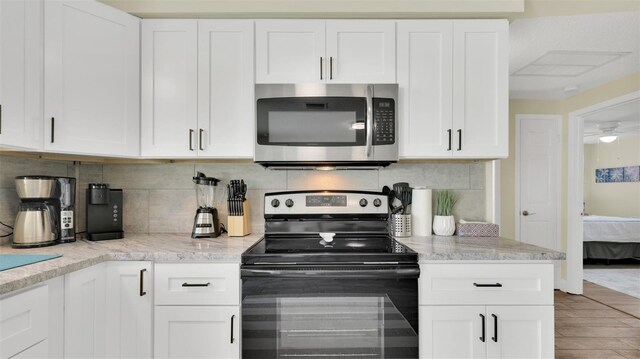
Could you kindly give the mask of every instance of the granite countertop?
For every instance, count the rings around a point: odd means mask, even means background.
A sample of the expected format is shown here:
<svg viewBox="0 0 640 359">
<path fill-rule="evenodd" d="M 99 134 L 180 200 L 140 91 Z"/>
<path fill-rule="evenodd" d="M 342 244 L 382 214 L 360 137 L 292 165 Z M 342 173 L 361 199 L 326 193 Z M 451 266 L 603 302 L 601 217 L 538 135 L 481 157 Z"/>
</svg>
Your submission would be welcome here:
<svg viewBox="0 0 640 359">
<path fill-rule="evenodd" d="M 12 269 L 0 271 L 0 295 L 103 262 L 113 260 L 172 262 L 231 262 L 240 263 L 242 253 L 261 238 L 263 234 L 253 234 L 243 237 L 229 237 L 225 235 L 217 238 L 207 239 L 192 239 L 189 234 L 127 234 L 125 239 L 93 242 L 85 240 L 79 240 L 75 242 L 46 247 L 27 249 L 12 248 L 10 242 L 0 243 L 0 254 L 62 254 L 62 257 Z"/>
<path fill-rule="evenodd" d="M 103 262 L 111 260 L 139 260 L 161 262 L 229 262 L 240 263 L 242 253 L 262 237 L 262 234 L 252 234 L 245 237 L 231 237 L 223 236 L 213 239 L 191 239 L 189 234 L 128 234 L 125 239 L 94 242 L 82 240 L 76 242 L 47 247 L 28 249 L 15 249 L 6 241 L 0 243 L 0 254 L 62 254 L 62 257 L 0 272 L 0 295 Z M 456 260 L 524 260 L 541 261 L 565 259 L 565 253 L 525 244 L 504 238 L 452 237 L 430 236 L 399 238 L 396 239 L 419 253 L 419 261 Z"/>
<path fill-rule="evenodd" d="M 414 236 L 405 238 L 397 238 L 397 240 L 419 253 L 419 262 L 450 260 L 482 260 L 491 261 L 496 260 L 533 261 L 566 260 L 565 253 L 528 244 L 500 237 L 469 237 L 447 236 L 430 236 L 422 237 Z"/>
</svg>

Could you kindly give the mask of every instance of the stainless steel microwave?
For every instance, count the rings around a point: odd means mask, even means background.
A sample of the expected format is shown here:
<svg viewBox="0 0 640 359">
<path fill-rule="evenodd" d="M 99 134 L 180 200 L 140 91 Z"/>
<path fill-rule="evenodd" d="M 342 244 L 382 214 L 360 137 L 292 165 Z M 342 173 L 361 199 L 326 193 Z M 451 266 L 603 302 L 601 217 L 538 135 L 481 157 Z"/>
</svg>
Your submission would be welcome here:
<svg viewBox="0 0 640 359">
<path fill-rule="evenodd" d="M 398 160 L 397 125 L 397 106 L 398 84 L 258 84 L 255 89 L 256 99 L 256 137 L 254 161 L 268 167 L 310 167 L 333 166 L 361 168 L 385 166 Z"/>
</svg>

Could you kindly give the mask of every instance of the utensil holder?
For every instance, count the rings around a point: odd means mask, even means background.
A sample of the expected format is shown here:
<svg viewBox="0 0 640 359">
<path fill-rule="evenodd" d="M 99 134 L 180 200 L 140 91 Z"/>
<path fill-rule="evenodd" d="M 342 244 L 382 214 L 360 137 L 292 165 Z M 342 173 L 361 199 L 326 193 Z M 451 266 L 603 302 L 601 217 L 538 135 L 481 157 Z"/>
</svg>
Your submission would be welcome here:
<svg viewBox="0 0 640 359">
<path fill-rule="evenodd" d="M 412 230 L 412 226 L 411 215 L 393 214 L 395 215 L 391 215 L 390 228 L 390 234 L 395 237 L 407 237 L 411 236 Z"/>
<path fill-rule="evenodd" d="M 250 210 L 249 201 L 243 201 L 243 216 L 228 216 L 228 225 L 227 232 L 230 237 L 240 237 L 245 236 L 251 233 L 250 223 Z"/>
</svg>

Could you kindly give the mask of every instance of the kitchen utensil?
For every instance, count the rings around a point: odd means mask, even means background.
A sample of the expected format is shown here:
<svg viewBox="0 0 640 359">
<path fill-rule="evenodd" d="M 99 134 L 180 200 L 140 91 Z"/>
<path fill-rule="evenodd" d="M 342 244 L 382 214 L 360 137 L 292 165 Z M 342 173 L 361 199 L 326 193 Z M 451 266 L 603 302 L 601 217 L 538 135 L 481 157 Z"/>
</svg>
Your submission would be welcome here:
<svg viewBox="0 0 640 359">
<path fill-rule="evenodd" d="M 212 177 L 208 177 L 199 171 L 193 179 L 195 185 L 198 208 L 196 212 L 192 234 L 192 238 L 214 238 L 220 235 L 220 227 L 217 209 L 215 207 L 220 204 L 221 199 L 224 197 L 224 187 L 218 185 L 220 180 Z M 229 191 L 232 191 L 231 187 L 227 187 Z"/>
<path fill-rule="evenodd" d="M 13 247 L 34 247 L 53 245 L 57 239 L 56 221 L 54 215 L 55 210 L 53 206 L 43 202 L 24 202 L 19 204 L 19 208 L 14 225 L 13 242 Z"/>
<path fill-rule="evenodd" d="M 229 187 L 228 208 L 228 226 L 227 230 L 230 236 L 244 236 L 250 233 L 249 208 L 248 202 L 246 201 L 247 187 L 243 179 L 238 180 L 231 180 L 228 186 Z"/>
</svg>

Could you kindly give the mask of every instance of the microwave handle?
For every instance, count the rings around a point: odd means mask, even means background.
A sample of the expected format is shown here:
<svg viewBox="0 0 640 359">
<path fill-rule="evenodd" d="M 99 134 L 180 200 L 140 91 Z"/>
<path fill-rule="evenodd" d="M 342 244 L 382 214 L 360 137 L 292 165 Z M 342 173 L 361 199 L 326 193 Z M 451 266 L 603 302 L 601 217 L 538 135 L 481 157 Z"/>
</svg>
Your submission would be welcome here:
<svg viewBox="0 0 640 359">
<path fill-rule="evenodd" d="M 373 85 L 367 85 L 366 90 L 366 103 L 367 107 L 366 122 L 366 154 L 367 158 L 370 157 L 372 148 L 373 126 Z"/>
</svg>

